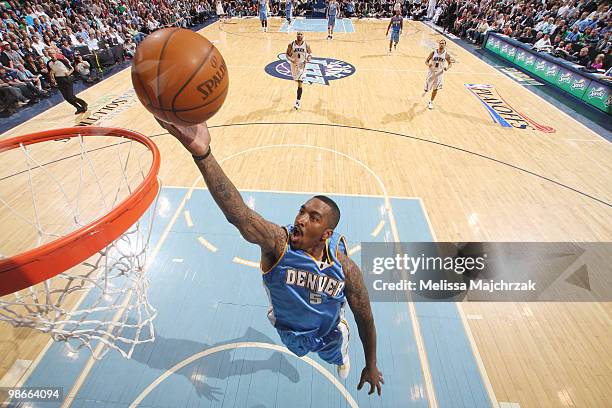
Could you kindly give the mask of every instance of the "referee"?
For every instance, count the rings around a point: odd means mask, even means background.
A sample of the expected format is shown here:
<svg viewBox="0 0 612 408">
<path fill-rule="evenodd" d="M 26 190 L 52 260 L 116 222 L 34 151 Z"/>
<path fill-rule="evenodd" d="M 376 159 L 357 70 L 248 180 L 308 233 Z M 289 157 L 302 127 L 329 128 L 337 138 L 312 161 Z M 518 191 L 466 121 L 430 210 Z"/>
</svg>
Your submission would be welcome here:
<svg viewBox="0 0 612 408">
<path fill-rule="evenodd" d="M 72 74 L 74 70 L 70 64 L 66 61 L 57 59 L 55 53 L 51 53 L 51 60 L 48 61 L 49 74 L 53 83 L 54 80 L 57 84 L 58 88 L 66 101 L 77 108 L 75 114 L 78 114 L 86 112 L 88 107 L 87 103 L 74 95 L 73 86 L 73 81 L 70 75 Z"/>
</svg>

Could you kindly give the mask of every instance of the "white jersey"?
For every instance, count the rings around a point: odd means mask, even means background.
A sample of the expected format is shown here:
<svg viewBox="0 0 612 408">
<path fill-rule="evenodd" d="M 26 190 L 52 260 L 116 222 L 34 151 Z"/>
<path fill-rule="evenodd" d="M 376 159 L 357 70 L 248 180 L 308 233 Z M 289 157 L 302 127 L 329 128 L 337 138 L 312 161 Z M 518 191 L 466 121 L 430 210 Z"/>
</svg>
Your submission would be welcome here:
<svg viewBox="0 0 612 408">
<path fill-rule="evenodd" d="M 296 41 L 291 42 L 292 58 L 296 64 L 300 65 L 304 65 L 306 62 L 306 58 L 308 54 L 307 49 L 307 45 L 305 41 L 302 41 L 302 44 L 297 45 Z"/>
<path fill-rule="evenodd" d="M 441 53 L 440 54 L 437 48 L 433 50 L 433 56 L 431 60 L 430 61 L 430 70 L 440 73 L 444 70 L 446 62 L 446 49 Z"/>
</svg>

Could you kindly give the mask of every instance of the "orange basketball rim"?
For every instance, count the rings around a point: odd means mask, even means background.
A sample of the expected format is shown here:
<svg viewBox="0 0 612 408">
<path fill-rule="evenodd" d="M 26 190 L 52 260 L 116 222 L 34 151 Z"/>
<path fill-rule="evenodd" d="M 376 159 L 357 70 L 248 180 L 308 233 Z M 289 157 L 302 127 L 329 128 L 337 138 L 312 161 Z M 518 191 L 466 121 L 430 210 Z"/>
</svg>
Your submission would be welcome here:
<svg viewBox="0 0 612 408">
<path fill-rule="evenodd" d="M 160 185 L 157 176 L 160 164 L 160 156 L 158 148 L 147 136 L 131 131 L 118 128 L 88 127 L 74 127 L 46 131 L 0 140 L 0 153 L 23 146 L 54 140 L 90 136 L 106 136 L 130 139 L 147 147 L 152 152 L 152 162 L 150 170 L 141 183 L 134 189 L 132 193 L 105 215 L 82 227 L 62 237 L 17 255 L 0 260 L 0 296 L 16 292 L 52 278 L 86 260 L 118 238 L 144 214 L 158 194 Z"/>
</svg>

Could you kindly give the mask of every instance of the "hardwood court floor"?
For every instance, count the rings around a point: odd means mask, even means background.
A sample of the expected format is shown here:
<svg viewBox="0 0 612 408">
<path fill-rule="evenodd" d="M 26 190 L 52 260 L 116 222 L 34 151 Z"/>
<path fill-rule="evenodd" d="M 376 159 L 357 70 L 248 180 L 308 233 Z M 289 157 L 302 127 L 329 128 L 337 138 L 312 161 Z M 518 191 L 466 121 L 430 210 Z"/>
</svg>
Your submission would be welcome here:
<svg viewBox="0 0 612 408">
<path fill-rule="evenodd" d="M 259 32 L 257 20 L 234 20 L 227 24 L 215 23 L 202 31 L 221 51 L 229 67 L 230 89 L 224 108 L 210 121 L 214 153 L 219 159 L 251 149 L 223 166 L 239 189 L 294 191 L 317 191 L 342 194 L 383 194 L 377 176 L 391 196 L 421 197 L 438 241 L 612 241 L 612 148 L 609 142 L 450 41 L 447 47 L 457 62 L 445 76 L 444 89 L 440 91 L 432 112 L 421 95 L 426 69 L 423 61 L 440 36 L 421 23 L 408 22 L 397 51 L 387 56 L 386 21 L 354 21 L 355 33 L 337 33 L 332 41 L 325 40 L 326 33 L 305 33 L 315 57 L 337 59 L 354 65 L 355 74 L 326 85 L 305 85 L 301 109 L 294 112 L 295 84 L 268 74 L 263 69 L 285 51 L 294 34 L 280 33 L 281 19 L 270 20 L 270 33 Z M 472 303 L 461 305 L 478 350 L 498 401 L 520 403 L 520 407 L 608 407 L 609 386 L 612 381 L 612 305 L 608 303 Z M 165 185 L 191 186 L 198 178 L 198 170 L 175 140 L 166 135 L 135 98 L 127 69 L 80 94 L 90 105 L 90 118 L 73 116 L 73 108 L 64 102 L 1 136 L 8 137 L 51 128 L 71 126 L 83 120 L 98 126 L 125 127 L 154 137 L 163 155 L 160 177 Z M 482 104 L 464 84 L 491 84 L 507 104 L 537 123 L 554 128 L 553 134 L 530 129 L 506 128 L 494 123 Z M 0 379 L 18 359 L 34 360 L 49 339 L 44 335 L 3 325 L 0 334 Z M 2 175 L 23 169 L 23 164 L 1 161 Z M 301 145 L 313 145 L 324 149 L 301 149 Z M 293 145 L 279 148 L 263 148 L 272 145 Z"/>
</svg>

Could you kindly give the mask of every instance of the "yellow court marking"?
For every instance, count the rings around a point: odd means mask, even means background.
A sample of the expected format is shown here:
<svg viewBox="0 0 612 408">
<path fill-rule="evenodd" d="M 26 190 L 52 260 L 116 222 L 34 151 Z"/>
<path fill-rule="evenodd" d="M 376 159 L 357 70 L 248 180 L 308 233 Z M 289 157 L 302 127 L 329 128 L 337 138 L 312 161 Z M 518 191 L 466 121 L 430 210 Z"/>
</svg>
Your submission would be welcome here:
<svg viewBox="0 0 612 408">
<path fill-rule="evenodd" d="M 198 238 L 199 243 L 213 253 L 218 251 L 218 248 L 205 239 L 204 237 L 200 236 Z"/>
<path fill-rule="evenodd" d="M 192 228 L 194 224 L 193 223 L 190 212 L 189 210 L 185 210 L 183 214 L 184 214 L 185 221 L 188 227 L 191 228 Z"/>
<path fill-rule="evenodd" d="M 243 258 L 238 257 L 234 257 L 232 261 L 235 263 L 239 264 L 258 269 L 260 269 L 260 265 L 259 262 L 252 261 L 243 259 Z"/>
</svg>

